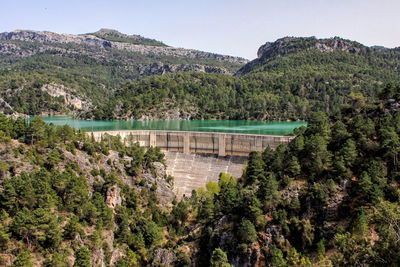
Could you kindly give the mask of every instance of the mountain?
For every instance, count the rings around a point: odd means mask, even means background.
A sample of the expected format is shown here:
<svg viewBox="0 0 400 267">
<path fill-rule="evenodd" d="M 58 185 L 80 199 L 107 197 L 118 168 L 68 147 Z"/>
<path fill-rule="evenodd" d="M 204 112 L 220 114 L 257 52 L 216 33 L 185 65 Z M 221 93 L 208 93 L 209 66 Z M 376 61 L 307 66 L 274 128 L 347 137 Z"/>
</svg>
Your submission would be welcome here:
<svg viewBox="0 0 400 267">
<path fill-rule="evenodd" d="M 94 33 L 76 35 L 31 31 L 17 31 L 0 34 L 0 108 L 4 113 L 17 115 L 58 114 L 72 114 L 84 118 L 111 119 L 247 119 L 270 120 L 305 120 L 312 111 L 322 111 L 329 115 L 339 112 L 341 106 L 350 104 L 360 99 L 367 101 L 375 99 L 378 91 L 388 83 L 398 83 L 400 76 L 400 48 L 386 49 L 379 47 L 368 47 L 356 42 L 340 38 L 318 39 L 314 37 L 286 37 L 262 45 L 258 51 L 258 58 L 250 62 L 245 59 L 168 46 L 162 42 L 135 35 L 126 35 L 113 30 L 102 29 Z"/>
<path fill-rule="evenodd" d="M 235 72 L 248 61 L 240 58 L 187 49 L 170 47 L 160 42 L 137 35 L 126 35 L 114 30 L 102 29 L 97 32 L 79 35 L 63 34 L 25 30 L 18 30 L 11 32 L 0 33 L 0 90 L 3 111 L 7 113 L 39 114 L 44 113 L 75 113 L 79 111 L 86 111 L 101 103 L 128 81 L 133 81 L 156 74 L 164 74 L 170 72 L 193 71 L 211 73 L 222 73 L 230 75 Z M 32 103 L 26 105 L 28 98 Z"/>
<path fill-rule="evenodd" d="M 274 59 L 298 53 L 298 52 L 306 50 L 317 50 L 323 52 L 346 52 L 357 55 L 361 54 L 363 50 L 367 50 L 368 48 L 356 42 L 342 39 L 338 37 L 327 39 L 318 39 L 314 37 L 305 37 L 301 38 L 297 37 L 285 37 L 272 42 L 268 42 L 260 47 L 257 53 L 257 58 L 247 64 L 235 74 L 239 76 L 250 72 L 258 67 L 262 66 Z M 371 48 L 377 50 L 377 49 Z"/>
<path fill-rule="evenodd" d="M 334 114 L 340 111 L 340 107 L 358 101 L 367 101 L 375 99 L 378 92 L 388 83 L 398 83 L 400 78 L 400 48 L 384 49 L 365 46 L 356 42 L 335 37 L 327 39 L 285 37 L 274 42 L 268 42 L 258 49 L 258 58 L 248 63 L 235 73 L 234 77 L 221 74 L 187 73 L 173 73 L 161 76 L 153 76 L 125 85 L 104 105 L 91 112 L 86 113 L 87 117 L 107 119 L 245 119 L 272 120 L 305 120 L 312 111 L 322 111 L 328 114 Z"/>
</svg>

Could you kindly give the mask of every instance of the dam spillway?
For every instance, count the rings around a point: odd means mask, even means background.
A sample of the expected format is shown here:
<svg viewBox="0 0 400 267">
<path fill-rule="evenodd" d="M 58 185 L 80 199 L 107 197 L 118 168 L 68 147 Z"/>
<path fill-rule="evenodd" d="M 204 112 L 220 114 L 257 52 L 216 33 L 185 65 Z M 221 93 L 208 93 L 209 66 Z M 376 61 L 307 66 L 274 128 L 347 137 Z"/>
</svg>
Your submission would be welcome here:
<svg viewBox="0 0 400 267">
<path fill-rule="evenodd" d="M 190 196 L 192 191 L 204 186 L 210 181 L 218 182 L 219 174 L 223 172 L 228 173 L 238 178 L 242 176 L 243 167 L 248 155 L 252 151 L 262 151 L 269 146 L 274 149 L 280 144 L 287 145 L 295 136 L 280 136 L 230 133 L 204 132 L 167 131 L 157 130 L 118 130 L 116 131 L 107 131 L 89 132 L 97 141 L 107 138 L 107 134 L 114 136 L 120 136 L 123 142 L 129 145 L 137 143 L 145 147 L 159 147 L 165 154 L 167 169 L 167 174 L 174 176 L 174 190 L 179 199 L 182 195 Z"/>
</svg>

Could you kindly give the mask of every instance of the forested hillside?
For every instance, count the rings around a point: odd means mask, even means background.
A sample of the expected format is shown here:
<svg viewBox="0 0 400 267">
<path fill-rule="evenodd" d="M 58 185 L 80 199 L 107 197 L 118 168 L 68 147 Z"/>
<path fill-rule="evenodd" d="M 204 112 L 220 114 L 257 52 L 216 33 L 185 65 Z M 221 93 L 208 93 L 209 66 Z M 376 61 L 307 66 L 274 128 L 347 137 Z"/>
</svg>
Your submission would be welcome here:
<svg viewBox="0 0 400 267">
<path fill-rule="evenodd" d="M 136 35 L 126 35 L 113 30 L 103 29 L 97 32 L 81 35 L 60 34 L 49 32 L 25 31 L 17 31 L 6 33 L 0 33 L 0 110 L 8 114 L 18 114 L 37 115 L 42 113 L 61 114 L 77 114 L 90 110 L 103 103 L 127 82 L 134 81 L 156 74 L 162 74 L 172 72 L 195 71 L 201 72 L 233 74 L 248 61 L 240 58 L 187 49 L 169 47 L 160 42 Z"/>
<path fill-rule="evenodd" d="M 359 43 L 338 38 L 324 39 L 287 37 L 261 46 L 258 52 L 258 58 L 244 65 L 247 61 L 243 59 L 198 51 L 169 47 L 160 42 L 135 35 L 126 35 L 113 30 L 104 29 L 95 33 L 80 35 L 65 35 L 46 32 L 20 31 L 0 34 L 0 109 L 7 114 L 73 114 L 79 117 L 105 119 L 217 119 L 304 120 L 311 112 L 322 111 L 328 114 L 338 113 L 341 105 L 362 99 L 374 101 L 377 89 L 392 81 L 398 81 L 400 77 L 400 50 L 377 47 L 367 47 Z"/>
<path fill-rule="evenodd" d="M 376 98 L 377 90 L 385 84 L 400 79 L 400 50 L 370 48 L 357 43 L 337 38 L 320 40 L 313 38 L 284 38 L 272 43 L 268 43 L 260 48 L 258 58 L 244 66 L 235 77 L 219 74 L 187 73 L 176 73 L 149 77 L 137 82 L 129 83 L 117 91 L 113 99 L 98 108 L 92 113 L 86 113 L 86 117 L 109 119 L 113 118 L 132 119 L 146 118 L 155 119 L 178 118 L 205 119 L 215 118 L 222 119 L 295 120 L 305 120 L 311 112 L 321 111 L 327 114 L 335 114 L 339 112 L 342 105 L 357 101 L 372 101 Z"/>
<path fill-rule="evenodd" d="M 98 143 L 83 132 L 76 132 L 67 126 L 57 127 L 47 125 L 38 117 L 27 126 L 22 118 L 15 120 L 0 116 L 1 191 L 0 196 L 0 258 L 3 265 L 24 266 L 40 265 L 47 266 L 158 266 L 322 266 L 397 266 L 400 261 L 398 241 L 400 218 L 399 172 L 400 130 L 400 88 L 388 85 L 377 94 L 381 100 L 371 103 L 356 101 L 329 117 L 322 112 L 311 113 L 308 119 L 308 128 L 303 127 L 296 130 L 296 138 L 287 146 L 281 145 L 274 151 L 268 148 L 263 152 L 251 152 L 243 177 L 238 179 L 222 173 L 218 183 L 211 182 L 180 201 L 175 200 L 171 188 L 174 179 L 165 175 L 163 155 L 158 149 L 151 148 L 146 151 L 136 145 L 126 146 L 117 137 L 109 137 Z"/>
</svg>

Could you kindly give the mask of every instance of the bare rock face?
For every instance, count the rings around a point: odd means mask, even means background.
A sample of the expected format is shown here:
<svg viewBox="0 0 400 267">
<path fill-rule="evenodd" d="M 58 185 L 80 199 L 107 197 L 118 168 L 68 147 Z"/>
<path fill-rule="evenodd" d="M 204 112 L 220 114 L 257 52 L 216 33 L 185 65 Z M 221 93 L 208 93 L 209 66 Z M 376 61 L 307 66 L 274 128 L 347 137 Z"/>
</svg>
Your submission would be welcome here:
<svg viewBox="0 0 400 267">
<path fill-rule="evenodd" d="M 274 241 L 275 240 L 279 239 L 282 243 L 284 241 L 284 237 L 282 234 L 282 227 L 279 225 L 270 224 L 266 226 L 265 232 L 262 236 L 264 249 L 266 254 L 269 254 L 270 250 L 270 245 L 272 245 Z"/>
<path fill-rule="evenodd" d="M 159 248 L 154 251 L 153 260 L 151 264 L 151 266 L 155 266 L 153 267 L 160 266 L 173 266 L 173 264 L 176 259 L 175 253 L 172 252 L 167 249 L 165 249 Z"/>
<path fill-rule="evenodd" d="M 76 109 L 81 110 L 88 111 L 89 109 L 92 105 L 91 103 L 73 94 L 74 90 L 63 85 L 53 84 L 46 84 L 42 86 L 41 90 L 47 92 L 50 96 L 55 97 L 63 97 L 66 104 L 71 106 Z"/>
<path fill-rule="evenodd" d="M 173 190 L 173 186 L 169 183 L 167 182 L 166 177 L 166 169 L 164 165 L 162 163 L 158 162 L 154 162 L 155 172 L 155 176 L 151 173 L 144 173 L 143 178 L 147 180 L 148 184 L 147 185 L 149 189 L 155 184 L 157 185 L 155 191 L 156 194 L 159 198 L 161 203 L 164 204 L 170 204 L 171 202 L 176 196 L 172 190 Z"/>
<path fill-rule="evenodd" d="M 91 262 L 92 266 L 98 266 L 105 267 L 106 265 L 104 261 L 106 259 L 104 259 L 105 257 L 103 249 L 95 248 L 92 252 Z"/>
<path fill-rule="evenodd" d="M 108 189 L 106 193 L 106 202 L 107 206 L 113 209 L 117 206 L 121 205 L 122 201 L 121 196 L 121 188 L 120 188 L 116 185 L 114 185 Z"/>
<path fill-rule="evenodd" d="M 18 30 L 17 31 L 0 33 L 0 40 L 12 40 L 27 41 L 43 43 L 59 43 L 64 44 L 69 43 L 82 44 L 101 47 L 104 46 L 109 46 L 106 41 L 103 40 L 94 36 L 83 35 L 59 34 L 51 32 L 45 31 Z"/>
</svg>

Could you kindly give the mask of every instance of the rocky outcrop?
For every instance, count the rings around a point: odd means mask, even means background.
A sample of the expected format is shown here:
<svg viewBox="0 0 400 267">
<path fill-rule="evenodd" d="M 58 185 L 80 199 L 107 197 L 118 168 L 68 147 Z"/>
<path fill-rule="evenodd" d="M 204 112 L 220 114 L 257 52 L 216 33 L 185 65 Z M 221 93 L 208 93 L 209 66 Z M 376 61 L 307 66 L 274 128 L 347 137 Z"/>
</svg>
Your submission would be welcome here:
<svg viewBox="0 0 400 267">
<path fill-rule="evenodd" d="M 341 51 L 356 54 L 360 54 L 364 50 L 368 48 L 356 42 L 343 39 L 336 37 L 328 39 L 317 39 L 314 37 L 285 37 L 272 42 L 267 42 L 258 49 L 257 55 L 257 59 L 250 62 L 241 68 L 235 75 L 240 76 L 245 74 L 264 63 L 277 57 L 280 57 L 295 53 L 302 50 L 314 49 L 325 52 Z"/>
<path fill-rule="evenodd" d="M 7 116 L 12 117 L 15 119 L 19 117 L 26 118 L 30 117 L 29 116 L 25 114 L 20 113 L 15 111 L 13 107 L 7 102 L 2 98 L 0 96 L 0 112 L 1 112 Z"/>
<path fill-rule="evenodd" d="M 190 71 L 210 73 L 233 74 L 225 68 L 221 67 L 210 66 L 195 64 L 191 64 L 187 65 L 183 64 L 168 64 L 160 62 L 156 62 L 149 65 L 138 65 L 139 74 L 148 76 L 149 75 L 162 75 L 171 72 L 177 72 Z"/>
<path fill-rule="evenodd" d="M 122 203 L 121 192 L 121 188 L 114 184 L 114 185 L 107 189 L 106 196 L 106 202 L 107 206 L 113 209 L 117 206 L 120 206 Z"/>
<path fill-rule="evenodd" d="M 109 42 L 91 35 L 79 35 L 65 34 L 61 34 L 45 31 L 20 30 L 16 30 L 12 32 L 8 32 L 0 33 L 0 40 L 13 40 L 33 42 L 46 43 L 53 43 L 66 44 L 70 43 L 81 44 L 92 46 L 101 47 L 111 47 Z"/>
<path fill-rule="evenodd" d="M 160 248 L 155 250 L 153 256 L 153 260 L 151 264 L 152 267 L 161 266 L 173 266 L 174 261 L 176 260 L 176 254 L 167 249 Z"/>
<path fill-rule="evenodd" d="M 154 171 L 152 172 L 148 172 L 143 175 L 143 178 L 147 180 L 147 185 L 148 189 L 151 189 L 155 187 L 155 192 L 158 197 L 159 197 L 160 201 L 160 203 L 167 206 L 171 204 L 172 200 L 176 197 L 174 192 L 173 191 L 173 186 L 167 181 L 166 176 L 166 167 L 160 162 L 154 162 Z"/>
<path fill-rule="evenodd" d="M 162 108 L 154 109 L 150 110 L 147 115 L 143 115 L 137 118 L 132 118 L 124 116 L 122 116 L 115 112 L 115 116 L 119 118 L 131 120 L 147 121 L 148 120 L 188 120 L 193 119 L 193 118 L 198 112 L 196 108 L 191 108 L 191 110 L 184 110 L 180 108 L 171 108 L 169 110 L 167 106 L 166 108 Z"/>
<path fill-rule="evenodd" d="M 317 39 L 314 37 L 299 38 L 291 37 L 287 37 L 276 40 L 275 42 L 268 42 L 261 46 L 258 51 L 257 54 L 258 59 L 266 59 L 270 58 L 274 56 L 283 56 L 300 50 L 309 49 L 317 49 L 321 51 L 342 51 L 359 54 L 361 51 L 362 46 L 358 43 L 347 40 L 342 39 L 337 37 L 328 39 Z"/>
<path fill-rule="evenodd" d="M 72 107 L 75 109 L 81 110 L 88 111 L 92 105 L 91 103 L 75 95 L 73 95 L 73 89 L 65 87 L 64 85 L 52 84 L 46 84 L 42 86 L 41 90 L 47 92 L 50 96 L 55 97 L 62 97 L 67 105 Z"/>
</svg>

